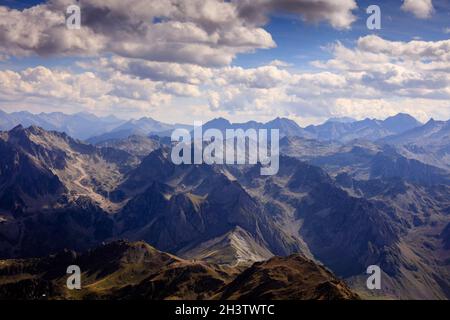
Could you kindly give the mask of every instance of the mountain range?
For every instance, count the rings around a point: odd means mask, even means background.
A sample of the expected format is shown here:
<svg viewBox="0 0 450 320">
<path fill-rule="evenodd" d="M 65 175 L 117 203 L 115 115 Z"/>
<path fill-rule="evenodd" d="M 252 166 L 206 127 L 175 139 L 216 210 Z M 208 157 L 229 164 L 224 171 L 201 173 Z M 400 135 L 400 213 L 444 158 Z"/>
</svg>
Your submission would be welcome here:
<svg viewBox="0 0 450 320">
<path fill-rule="evenodd" d="M 280 143 L 280 170 L 276 176 L 260 176 L 260 165 L 174 165 L 170 159 L 170 142 L 164 134 L 145 133 L 107 139 L 94 145 L 74 138 L 63 132 L 19 125 L 0 134 L 0 260 L 0 294 L 28 298 L 42 296 L 71 298 L 134 298 L 142 296 L 154 299 L 186 298 L 201 299 L 270 299 L 275 297 L 298 299 L 357 298 L 450 299 L 450 254 L 449 241 L 450 209 L 450 170 L 448 166 L 448 122 L 433 121 L 421 126 L 403 114 L 383 121 L 365 120 L 359 122 L 329 121 L 335 126 L 372 133 L 372 139 L 350 139 L 351 134 L 341 131 L 339 139 L 317 138 L 317 134 L 284 118 L 265 123 L 231 124 L 223 118 L 205 124 L 204 128 L 279 128 L 283 134 Z M 88 290 L 75 297 L 60 288 L 65 270 L 60 266 L 74 261 L 81 263 L 88 277 Z M 366 267 L 379 264 L 383 272 L 382 290 L 370 291 L 365 287 Z M 368 128 L 379 128 L 385 136 L 375 134 Z"/>
<path fill-rule="evenodd" d="M 132 135 L 142 136 L 157 135 L 161 137 L 170 137 L 172 131 L 177 128 L 192 130 L 194 124 L 170 124 L 158 121 L 148 117 L 144 117 L 136 120 L 132 119 L 127 121 L 118 119 L 113 116 L 105 117 L 98 117 L 92 114 L 82 113 L 67 115 L 59 112 L 34 114 L 27 112 L 16 112 L 8 114 L 0 110 L 0 130 L 9 130 L 19 124 L 25 127 L 33 125 L 41 127 L 47 130 L 54 130 L 64 132 L 73 137 L 93 144 L 126 138 Z M 295 136 L 319 140 L 348 142 L 355 139 L 366 139 L 372 141 L 406 132 L 414 128 L 420 127 L 422 124 L 410 115 L 401 113 L 383 120 L 369 119 L 358 121 L 351 118 L 333 118 L 320 125 L 311 125 L 305 128 L 300 127 L 295 121 L 285 118 L 278 118 L 265 123 L 250 121 L 243 123 L 231 123 L 223 118 L 217 118 L 207 122 L 203 125 L 203 129 L 213 128 L 221 130 L 230 129 L 280 129 L 280 136 Z"/>
<path fill-rule="evenodd" d="M 382 121 L 374 119 L 366 119 L 359 121 L 328 121 L 321 125 L 317 126 L 309 126 L 304 129 L 314 137 L 319 140 L 334 140 L 344 142 L 348 142 L 355 139 L 361 139 L 374 140 L 402 133 L 414 128 L 418 127 L 422 124 L 408 114 L 401 113 L 388 118 Z"/>
<path fill-rule="evenodd" d="M 32 125 L 41 127 L 47 130 L 54 130 L 67 133 L 69 135 L 79 139 L 85 139 L 110 131 L 124 123 L 125 122 L 113 116 L 103 117 L 98 117 L 89 113 L 78 113 L 69 115 L 60 112 L 33 114 L 27 111 L 8 113 L 0 110 L 0 130 L 9 130 L 20 124 L 25 127 L 32 126 Z"/>
</svg>

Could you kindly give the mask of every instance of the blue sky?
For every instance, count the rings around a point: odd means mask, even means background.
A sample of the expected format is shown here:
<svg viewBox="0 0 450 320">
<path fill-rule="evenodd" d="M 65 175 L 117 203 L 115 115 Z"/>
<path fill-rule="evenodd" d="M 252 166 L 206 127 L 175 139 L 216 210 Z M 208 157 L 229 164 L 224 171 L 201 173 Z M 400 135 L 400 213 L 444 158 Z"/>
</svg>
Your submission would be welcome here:
<svg viewBox="0 0 450 320">
<path fill-rule="evenodd" d="M 426 21 L 412 18 L 412 14 L 404 12 L 400 8 L 401 1 L 384 0 L 386 1 L 360 0 L 357 8 L 354 12 L 358 19 L 349 30 L 337 30 L 331 27 L 327 23 L 323 22 L 317 24 L 304 22 L 294 15 L 278 14 L 272 14 L 269 23 L 264 27 L 272 36 L 277 43 L 277 47 L 269 50 L 259 50 L 251 53 L 238 55 L 232 64 L 245 67 L 255 67 L 269 62 L 276 59 L 285 61 L 303 68 L 309 68 L 308 61 L 312 59 L 325 58 L 330 55 L 322 47 L 337 40 L 352 45 L 360 37 L 369 34 L 377 34 L 386 39 L 398 41 L 408 41 L 417 38 L 436 41 L 448 39 L 449 35 L 442 31 L 450 27 L 450 1 L 444 0 L 433 1 L 435 12 L 432 19 Z M 13 59 L 10 65 L 19 67 L 43 64 L 54 66 L 63 66 L 68 64 L 71 59 L 55 59 L 55 57 L 43 59 L 33 57 L 29 59 Z M 366 12 L 366 8 L 373 4 L 379 5 L 382 11 L 382 30 L 369 31 L 366 26 L 366 20 L 369 15 Z M 46 1 L 39 0 L 1 0 L 0 5 L 5 5 L 11 8 L 25 9 Z"/>
<path fill-rule="evenodd" d="M 279 59 L 293 64 L 307 67 L 309 59 L 327 58 L 328 54 L 321 48 L 337 40 L 352 46 L 359 37 L 369 34 L 376 34 L 386 39 L 397 41 L 408 41 L 417 38 L 436 41 L 448 39 L 449 35 L 442 31 L 449 27 L 450 13 L 450 1 L 434 1 L 436 11 L 431 21 L 427 19 L 426 23 L 422 20 L 412 18 L 412 15 L 401 10 L 399 5 L 400 1 L 368 1 L 358 1 L 359 8 L 355 12 L 358 19 L 349 30 L 337 30 L 324 23 L 314 24 L 303 22 L 295 17 L 283 15 L 273 15 L 266 29 L 271 33 L 277 44 L 277 48 L 269 50 L 260 50 L 255 53 L 239 55 L 234 64 L 246 66 L 255 66 L 275 59 Z M 374 31 L 368 30 L 366 26 L 366 20 L 369 15 L 366 12 L 366 8 L 373 4 L 379 5 L 382 11 L 382 29 Z"/>
<path fill-rule="evenodd" d="M 200 42 L 186 33 L 186 39 L 170 34 L 176 41 L 157 38 L 162 44 L 162 49 L 147 45 L 156 34 L 150 25 L 140 44 L 139 33 L 124 35 L 131 46 L 110 45 L 123 35 L 120 29 L 106 32 L 99 28 L 103 20 L 84 27 L 83 31 L 90 30 L 90 34 L 75 34 L 77 39 L 68 41 L 67 37 L 74 34 L 62 29 L 63 25 L 49 25 L 55 21 L 39 21 L 44 11 L 63 16 L 64 6 L 73 2 L 64 0 L 55 0 L 53 5 L 40 1 L 29 0 L 25 1 L 3 0 L 0 5 L 11 11 L 3 26 L 9 33 L 5 37 L 12 42 L 0 47 L 0 70 L 4 72 L 0 82 L 13 77 L 17 83 L 7 82 L 11 91 L 0 92 L 0 108 L 9 111 L 20 110 L 73 112 L 80 109 L 98 114 L 115 114 L 122 117 L 152 116 L 166 120 L 182 121 L 187 118 L 225 116 L 233 120 L 269 119 L 275 116 L 286 116 L 305 124 L 319 122 L 331 116 L 386 117 L 397 112 L 410 112 L 422 120 L 430 117 L 445 118 L 450 116 L 450 106 L 447 101 L 450 93 L 447 64 L 449 60 L 439 52 L 448 48 L 450 12 L 450 2 L 446 0 L 418 0 L 433 6 L 428 17 L 419 16 L 423 7 L 406 7 L 403 1 L 356 1 L 357 7 L 352 7 L 353 0 L 347 0 L 336 15 L 314 8 L 304 14 L 302 5 L 291 11 L 292 6 L 272 6 L 267 10 L 265 22 L 253 22 L 235 13 L 232 22 L 223 21 L 218 14 L 205 11 L 205 17 L 199 17 L 187 10 L 185 16 L 168 17 L 167 21 L 190 27 L 202 37 L 201 32 L 211 33 L 209 26 L 212 22 L 218 25 L 217 37 L 224 37 L 215 44 Z M 7 29 L 18 23 L 25 23 L 36 20 L 37 27 L 30 30 L 30 37 L 38 42 L 25 48 L 15 31 Z M 382 30 L 368 30 L 366 26 L 366 8 L 373 4 L 380 5 L 382 16 Z M 99 1 L 80 1 L 83 10 L 93 10 Z M 172 49 L 165 51 L 166 47 L 189 52 L 186 59 Z M 39 3 L 43 4 L 39 12 L 31 14 L 24 9 L 36 8 Z M 240 44 L 239 32 L 248 32 L 245 44 Z M 138 10 L 124 20 L 142 19 Z M 198 47 L 205 57 L 196 57 L 192 47 Z M 29 81 L 29 73 L 46 84 Z M 236 11 L 240 7 L 233 2 L 226 5 Z M 311 0 L 291 0 L 291 3 L 306 3 Z M 53 35 L 57 40 L 49 45 L 48 37 Z M 158 15 L 149 9 L 148 18 Z M 80 91 L 86 81 L 94 82 Z M 93 50 L 92 46 L 104 41 L 106 36 L 106 41 Z M 230 26 L 239 31 L 227 33 Z M 166 32 L 172 32 L 173 25 L 168 25 Z M 111 16 L 118 7 L 111 6 Z M 170 69 L 180 73 L 176 78 Z M 129 50 L 135 46 L 143 47 L 138 50 Z M 348 14 L 352 15 L 353 22 L 348 21 Z M 118 28 L 125 22 L 117 21 Z M 344 21 L 344 27 L 335 25 Z M 414 46 L 421 50 L 417 55 Z M 360 105 L 370 106 L 364 110 Z M 262 9 L 265 0 L 260 0 Z M 194 71 L 196 76 L 188 77 Z M 168 4 L 174 0 L 165 0 Z"/>
</svg>

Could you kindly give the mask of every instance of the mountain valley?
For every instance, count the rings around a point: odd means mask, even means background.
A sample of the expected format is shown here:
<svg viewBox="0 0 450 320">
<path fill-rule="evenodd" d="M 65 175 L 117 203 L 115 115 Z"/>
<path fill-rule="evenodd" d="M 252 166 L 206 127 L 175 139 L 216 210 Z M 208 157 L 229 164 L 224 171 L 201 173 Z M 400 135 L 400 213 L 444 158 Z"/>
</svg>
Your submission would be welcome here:
<svg viewBox="0 0 450 320">
<path fill-rule="evenodd" d="M 448 167 L 447 124 L 439 123 L 430 131 L 430 123 L 421 125 L 400 114 L 398 128 L 393 123 L 397 118 L 377 122 L 390 136 L 375 135 L 376 139 L 334 140 L 318 139 L 289 121 L 281 126 L 282 118 L 265 124 L 265 128 L 281 127 L 284 131 L 280 143 L 280 170 L 276 176 L 260 176 L 260 165 L 174 165 L 170 159 L 171 142 L 166 136 L 133 134 L 124 138 L 112 138 L 93 145 L 57 131 L 48 131 L 36 126 L 26 128 L 20 125 L 0 133 L 0 236 L 0 270 L 14 269 L 14 278 L 4 271 L 0 291 L 23 295 L 20 290 L 31 285 L 34 299 L 42 292 L 48 296 L 71 298 L 85 298 L 213 299 L 270 298 L 277 296 L 294 299 L 361 298 L 450 299 L 450 248 L 449 244 L 450 206 L 450 172 Z M 25 277 L 22 265 L 34 265 L 30 269 L 45 268 L 45 259 L 82 260 L 85 265 L 99 258 L 85 258 L 104 249 L 105 243 L 120 247 L 143 247 L 147 251 L 161 250 L 157 259 L 177 262 L 159 270 L 138 266 L 138 275 L 112 275 L 110 279 L 132 279 L 129 283 L 112 281 L 114 285 L 104 287 L 108 282 L 96 266 L 89 274 L 99 274 L 97 278 L 88 277 L 92 290 L 82 296 L 76 297 L 69 292 L 60 292 L 55 284 L 61 283 L 65 270 L 54 271 L 59 275 L 43 278 L 36 273 L 16 286 L 13 280 Z M 383 272 L 383 289 L 375 292 L 365 288 L 366 268 L 374 264 L 379 265 Z M 304 266 L 320 278 L 340 277 L 351 287 L 335 280 L 318 290 L 315 276 L 311 276 L 312 286 L 299 275 Z M 162 291 L 153 288 L 165 288 L 172 277 L 186 272 L 196 279 L 196 286 L 187 278 Z M 125 272 L 117 265 L 103 267 L 113 272 Z M 292 273 L 288 286 L 281 269 Z M 245 128 L 262 126 L 249 122 Z M 211 127 L 218 121 L 203 126 Z M 120 239 L 132 242 L 116 242 Z"/>
</svg>

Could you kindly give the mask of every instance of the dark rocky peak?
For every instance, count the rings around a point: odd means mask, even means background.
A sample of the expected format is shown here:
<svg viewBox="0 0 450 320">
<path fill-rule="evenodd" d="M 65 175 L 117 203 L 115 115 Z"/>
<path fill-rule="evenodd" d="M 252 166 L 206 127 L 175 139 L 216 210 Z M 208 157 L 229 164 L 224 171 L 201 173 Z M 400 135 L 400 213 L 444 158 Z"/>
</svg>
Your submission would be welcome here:
<svg viewBox="0 0 450 320">
<path fill-rule="evenodd" d="M 311 190 L 316 187 L 323 184 L 332 184 L 332 180 L 326 172 L 320 168 L 306 163 L 299 162 L 293 174 L 288 182 L 288 187 L 293 190 L 303 192 Z"/>
</svg>

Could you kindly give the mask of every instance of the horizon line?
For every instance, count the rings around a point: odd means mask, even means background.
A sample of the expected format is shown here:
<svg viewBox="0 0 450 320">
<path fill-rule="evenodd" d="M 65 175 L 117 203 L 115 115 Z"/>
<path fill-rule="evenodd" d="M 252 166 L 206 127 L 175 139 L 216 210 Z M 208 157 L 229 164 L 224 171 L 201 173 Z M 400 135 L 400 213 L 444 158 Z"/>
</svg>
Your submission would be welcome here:
<svg viewBox="0 0 450 320">
<path fill-rule="evenodd" d="M 326 120 L 305 126 L 300 125 L 297 120 L 292 117 L 286 116 L 276 116 L 270 120 L 266 121 L 259 121 L 252 119 L 245 121 L 234 122 L 222 116 L 211 118 L 206 121 L 200 121 L 205 124 L 215 120 L 223 120 L 227 121 L 232 125 L 246 124 L 250 122 L 255 122 L 263 124 L 269 123 L 278 119 L 282 119 L 295 122 L 300 128 L 306 128 L 310 126 L 317 126 L 322 125 L 328 122 L 333 122 L 344 123 L 337 120 L 344 119 L 351 120 L 346 123 L 351 123 L 369 120 L 374 121 L 383 121 L 401 115 L 406 115 L 413 118 L 422 125 L 427 123 L 430 121 L 449 121 L 450 119 L 436 119 L 431 117 L 426 121 L 421 121 L 412 115 L 406 112 L 399 112 L 393 115 L 390 115 L 383 119 L 366 117 L 360 119 L 349 116 L 336 116 L 330 117 Z M 0 112 L 5 113 L 8 115 L 12 115 L 16 113 L 27 113 L 35 116 L 55 114 L 60 114 L 68 116 L 85 115 L 93 116 L 100 119 L 113 118 L 126 122 L 137 121 L 145 119 L 150 119 L 163 124 L 172 125 L 184 125 L 188 126 L 191 124 L 177 122 L 173 123 L 161 121 L 149 115 L 138 118 L 131 118 L 127 119 L 121 118 L 113 114 L 103 115 L 99 115 L 94 113 L 83 111 L 70 113 L 62 112 L 63 111 L 39 112 L 35 113 L 27 110 L 21 110 L 9 112 L 0 108 Z"/>
</svg>

